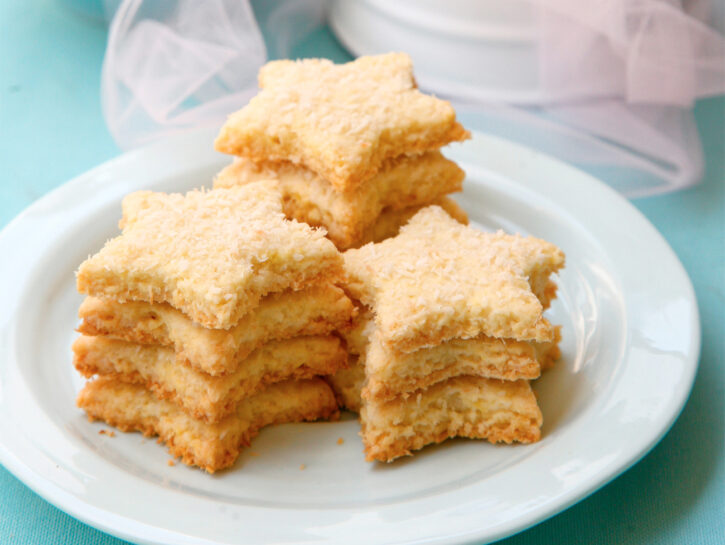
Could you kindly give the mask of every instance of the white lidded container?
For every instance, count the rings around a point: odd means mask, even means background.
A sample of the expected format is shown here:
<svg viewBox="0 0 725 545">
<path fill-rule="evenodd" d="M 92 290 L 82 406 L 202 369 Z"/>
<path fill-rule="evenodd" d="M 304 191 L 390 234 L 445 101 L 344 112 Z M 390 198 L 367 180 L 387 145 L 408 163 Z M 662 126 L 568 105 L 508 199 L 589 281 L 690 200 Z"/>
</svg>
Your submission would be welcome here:
<svg viewBox="0 0 725 545">
<path fill-rule="evenodd" d="M 422 88 L 456 99 L 498 101 L 521 104 L 536 104 L 542 101 L 540 85 L 537 39 L 538 35 L 535 8 L 525 0 L 333 0 L 330 5 L 329 22 L 338 39 L 355 55 L 366 55 L 397 51 L 408 52 L 413 59 L 417 81 Z"/>
</svg>

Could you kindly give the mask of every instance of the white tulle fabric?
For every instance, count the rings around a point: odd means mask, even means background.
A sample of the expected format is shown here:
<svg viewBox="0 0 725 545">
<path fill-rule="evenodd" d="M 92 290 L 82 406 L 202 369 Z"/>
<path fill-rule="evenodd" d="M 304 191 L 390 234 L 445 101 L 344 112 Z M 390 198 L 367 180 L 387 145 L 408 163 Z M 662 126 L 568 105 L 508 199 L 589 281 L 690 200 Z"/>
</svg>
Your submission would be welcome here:
<svg viewBox="0 0 725 545">
<path fill-rule="evenodd" d="M 106 54 L 103 67 L 101 92 L 104 117 L 114 139 L 121 148 L 131 148 L 181 130 L 219 123 L 227 115 L 247 102 L 257 91 L 257 71 L 267 58 L 263 39 L 248 2 L 237 0 L 198 0 L 159 1 L 125 0 L 120 4 L 111 23 Z"/>
<path fill-rule="evenodd" d="M 541 102 L 527 107 L 493 104 L 469 98 L 465 104 L 457 104 L 462 113 L 486 126 L 493 120 L 509 128 L 505 134 L 576 164 L 601 166 L 610 170 L 609 183 L 631 197 L 688 187 L 702 176 L 703 160 L 691 109 L 695 99 L 725 93 L 725 38 L 706 23 L 711 16 L 708 0 L 528 0 L 537 11 Z M 103 114 L 113 137 L 122 149 L 134 147 L 171 133 L 207 125 L 219 125 L 228 113 L 242 107 L 257 91 L 256 73 L 267 58 L 266 48 L 248 0 L 178 0 L 174 2 L 123 0 L 112 21 L 102 77 Z M 271 37 L 272 57 L 288 57 L 299 38 L 324 20 L 323 0 L 281 0 L 265 13 L 263 24 Z"/>
</svg>

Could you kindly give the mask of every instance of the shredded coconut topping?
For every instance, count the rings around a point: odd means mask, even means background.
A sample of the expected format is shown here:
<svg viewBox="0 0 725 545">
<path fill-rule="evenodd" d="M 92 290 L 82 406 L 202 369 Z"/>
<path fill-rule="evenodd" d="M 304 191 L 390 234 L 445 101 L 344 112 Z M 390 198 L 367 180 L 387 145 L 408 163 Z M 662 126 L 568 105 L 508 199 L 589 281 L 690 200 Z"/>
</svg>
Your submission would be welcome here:
<svg viewBox="0 0 725 545">
<path fill-rule="evenodd" d="M 263 295 L 339 274 L 341 259 L 333 244 L 324 237 L 325 232 L 285 218 L 282 210 L 280 193 L 276 185 L 262 182 L 228 189 L 196 190 L 183 195 L 141 191 L 127 196 L 123 202 L 122 234 L 108 242 L 100 252 L 83 263 L 78 272 L 78 289 L 83 293 L 125 301 L 167 302 L 206 327 L 228 329 L 257 304 Z"/>
<path fill-rule="evenodd" d="M 523 340 L 550 341 L 553 337 L 553 328 L 541 315 L 551 293 L 532 289 L 531 278 L 550 291 L 549 276 L 564 265 L 564 255 L 556 246 L 540 239 L 497 233 L 485 233 L 458 223 L 437 206 L 430 206 L 417 213 L 395 238 L 344 253 L 347 280 L 346 289 L 350 294 L 372 308 L 382 341 L 402 352 L 408 352 L 454 338 L 471 338 L 482 334 Z"/>
</svg>

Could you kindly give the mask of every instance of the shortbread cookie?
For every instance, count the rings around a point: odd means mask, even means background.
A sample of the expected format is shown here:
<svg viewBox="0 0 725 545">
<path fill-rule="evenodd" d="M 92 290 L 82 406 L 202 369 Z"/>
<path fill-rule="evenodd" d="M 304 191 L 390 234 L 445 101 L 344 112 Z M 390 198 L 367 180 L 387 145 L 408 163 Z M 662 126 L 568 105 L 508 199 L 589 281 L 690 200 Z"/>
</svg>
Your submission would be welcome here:
<svg viewBox="0 0 725 545">
<path fill-rule="evenodd" d="M 348 410 L 352 412 L 359 413 L 362 405 L 361 391 L 365 380 L 365 370 L 357 355 L 350 354 L 347 367 L 339 370 L 334 374 L 323 377 L 330 385 L 334 392 L 340 408 Z"/>
<path fill-rule="evenodd" d="M 468 217 L 465 211 L 451 198 L 444 197 L 444 198 L 418 206 L 407 208 L 400 210 L 384 210 L 377 219 L 375 223 L 366 229 L 363 233 L 360 240 L 351 247 L 356 248 L 370 242 L 379 242 L 397 235 L 401 227 L 407 223 L 418 211 L 427 206 L 434 205 L 438 206 L 445 210 L 450 216 L 463 225 L 468 225 Z"/>
<path fill-rule="evenodd" d="M 214 182 L 214 187 L 231 187 L 261 180 L 277 180 L 282 193 L 284 211 L 288 218 L 293 218 L 311 225 L 325 227 L 331 240 L 342 250 L 363 243 L 365 233 L 377 220 L 384 208 L 392 212 L 429 203 L 447 194 L 461 190 L 461 186 L 465 173 L 453 162 L 448 160 L 437 150 L 417 156 L 404 155 L 387 160 L 375 176 L 359 187 L 350 191 L 341 192 L 318 175 L 304 167 L 286 161 L 276 162 L 256 163 L 248 158 L 238 158 L 218 174 Z"/>
<path fill-rule="evenodd" d="M 216 140 L 215 145 L 217 151 L 250 158 L 256 162 L 285 160 L 301 165 L 315 172 L 341 191 L 350 191 L 376 174 L 387 159 L 436 149 L 449 143 L 466 139 L 471 135 L 456 121 L 455 111 L 449 102 L 422 93 L 415 87 L 410 56 L 400 53 L 362 57 L 352 62 L 336 65 L 326 59 L 282 60 L 269 62 L 258 73 L 261 92 L 242 109 L 230 116 Z"/>
<path fill-rule="evenodd" d="M 347 353 L 339 338 L 333 336 L 321 337 L 301 337 L 268 343 L 256 350 L 242 362 L 234 373 L 216 378 L 185 366 L 178 365 L 173 350 L 169 348 L 129 343 L 104 337 L 90 337 L 82 336 L 74 342 L 73 348 L 75 368 L 88 379 L 94 375 L 111 375 L 122 381 L 143 384 L 161 398 L 170 399 L 181 406 L 194 417 L 211 422 L 219 421 L 232 412 L 239 401 L 273 383 L 285 380 L 310 378 L 314 376 L 332 374 L 347 364 Z"/>
<path fill-rule="evenodd" d="M 555 339 L 551 342 L 538 343 L 482 336 L 470 339 L 452 339 L 434 347 L 421 349 L 411 353 L 398 352 L 382 343 L 377 332 L 372 334 L 364 358 L 367 383 L 362 392 L 363 398 L 384 401 L 398 396 L 407 397 L 414 391 L 426 388 L 438 382 L 462 375 L 466 375 L 505 380 L 534 379 L 539 377 L 542 369 L 550 366 L 559 356 L 558 341 L 560 337 L 559 328 L 555 328 Z"/>
<path fill-rule="evenodd" d="M 279 191 L 275 184 L 256 183 L 233 188 L 190 192 L 185 195 L 156 193 L 144 191 L 131 194 L 124 199 L 123 233 L 107 243 L 101 251 L 81 264 L 77 276 L 77 287 L 81 293 L 121 301 L 166 302 L 185 313 L 194 321 L 206 327 L 227 329 L 255 307 L 263 295 L 334 278 L 340 272 L 341 260 L 335 246 L 324 237 L 324 232 L 284 218 Z"/>
<path fill-rule="evenodd" d="M 505 381 L 475 377 L 462 376 L 450 379 L 418 392 L 406 400 L 399 398 L 383 403 L 365 402 L 361 410 L 362 436 L 367 460 L 390 461 L 432 443 L 438 443 L 452 437 L 486 439 L 492 443 L 501 442 L 509 443 L 516 442 L 530 443 L 539 440 L 542 416 L 528 381 Z"/>
<path fill-rule="evenodd" d="M 87 383 L 78 396 L 77 405 L 85 410 L 90 420 L 102 420 L 124 431 L 140 431 L 147 436 L 158 435 L 161 441 L 165 442 L 172 455 L 181 457 L 185 464 L 198 466 L 211 473 L 232 466 L 242 448 L 247 446 L 262 427 L 275 424 L 335 418 L 338 410 L 334 395 L 329 386 L 322 380 L 317 378 L 298 381 L 287 381 L 274 384 L 239 403 L 232 414 L 220 422 L 211 425 L 193 418 L 172 402 L 159 399 L 141 385 L 119 382 L 109 377 L 100 377 Z"/>
<path fill-rule="evenodd" d="M 78 331 L 86 335 L 103 335 L 136 343 L 159 345 L 173 347 L 178 362 L 216 376 L 234 371 L 240 362 L 254 350 L 267 342 L 299 336 L 326 335 L 334 331 L 344 331 L 350 326 L 354 310 L 352 303 L 341 289 L 330 284 L 312 286 L 298 291 L 289 290 L 264 297 L 256 308 L 228 330 L 205 328 L 195 323 L 182 313 L 167 304 L 154 304 L 143 302 L 120 303 L 112 300 L 87 297 L 78 311 L 81 322 Z"/>
<path fill-rule="evenodd" d="M 484 233 L 458 223 L 438 206 L 421 209 L 400 231 L 400 235 L 377 244 L 370 244 L 344 253 L 347 280 L 344 288 L 353 297 L 373 309 L 377 328 L 383 342 L 400 352 L 411 352 L 420 348 L 435 346 L 449 339 L 487 336 L 546 342 L 554 340 L 554 329 L 542 315 L 544 308 L 531 286 L 548 285 L 550 275 L 564 265 L 564 255 L 556 246 L 539 239 L 499 233 Z"/>
</svg>

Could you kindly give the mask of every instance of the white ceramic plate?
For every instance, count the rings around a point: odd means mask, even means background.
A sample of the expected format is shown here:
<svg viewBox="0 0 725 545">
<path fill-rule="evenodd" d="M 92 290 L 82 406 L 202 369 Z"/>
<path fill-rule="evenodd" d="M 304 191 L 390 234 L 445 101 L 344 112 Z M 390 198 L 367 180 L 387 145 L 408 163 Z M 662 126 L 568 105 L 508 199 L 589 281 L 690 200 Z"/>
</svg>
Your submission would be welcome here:
<svg viewBox="0 0 725 545">
<path fill-rule="evenodd" d="M 122 195 L 138 189 L 181 191 L 204 184 L 229 160 L 212 151 L 213 132 L 202 132 L 132 152 L 88 172 L 42 198 L 12 222 L 0 236 L 0 461 L 33 490 L 71 515 L 112 534 L 142 543 L 446 543 L 493 540 L 515 533 L 562 510 L 596 490 L 638 460 L 662 437 L 679 413 L 690 391 L 698 360 L 700 330 L 693 289 L 680 263 L 660 235 L 631 205 L 603 184 L 554 160 L 508 142 L 479 134 L 449 152 L 469 173 L 465 191 L 459 199 L 476 225 L 534 234 L 558 244 L 567 253 L 567 266 L 559 279 L 559 298 L 548 313 L 553 322 L 563 324 L 563 360 L 535 384 L 545 420 L 541 442 L 528 446 L 494 446 L 481 441 L 453 440 L 387 466 L 365 463 L 354 418 L 332 423 L 286 425 L 264 430 L 251 447 L 259 456 L 242 455 L 235 468 L 212 476 L 180 465 L 169 467 L 167 450 L 137 434 L 98 435 L 103 424 L 90 424 L 73 403 L 81 382 L 71 368 L 70 347 L 81 297 L 74 290 L 74 270 L 83 259 L 116 233 Z"/>
</svg>

